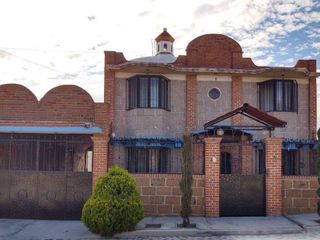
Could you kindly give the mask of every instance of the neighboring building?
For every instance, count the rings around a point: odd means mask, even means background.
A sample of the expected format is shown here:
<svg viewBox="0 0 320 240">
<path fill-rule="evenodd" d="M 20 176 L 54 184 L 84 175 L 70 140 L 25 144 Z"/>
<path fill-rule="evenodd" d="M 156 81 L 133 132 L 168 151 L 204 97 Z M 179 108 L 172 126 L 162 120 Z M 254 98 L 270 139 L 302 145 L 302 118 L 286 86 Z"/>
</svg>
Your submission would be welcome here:
<svg viewBox="0 0 320 240">
<path fill-rule="evenodd" d="M 187 47 L 185 56 L 174 57 L 174 39 L 165 29 L 156 39 L 156 55 L 127 61 L 121 52 L 105 51 L 105 78 L 104 103 L 95 103 L 85 91 L 75 86 L 63 86 L 50 90 L 39 103 L 30 91 L 20 85 L 8 84 L 0 86 L 0 193 L 0 217 L 78 218 L 83 203 L 89 195 L 98 177 L 113 165 L 119 165 L 127 169 L 136 178 L 146 215 L 178 215 L 180 211 L 180 197 L 179 182 L 181 175 L 181 150 L 183 133 L 190 134 L 193 142 L 192 149 L 194 181 L 192 206 L 194 215 L 216 216 L 247 215 L 275 215 L 315 212 L 317 199 L 316 190 L 318 186 L 315 163 L 316 131 L 316 74 L 316 60 L 299 60 L 294 67 L 260 67 L 255 65 L 250 58 L 243 58 L 241 46 L 235 41 L 227 36 L 216 34 L 203 35 L 191 41 Z"/>
</svg>

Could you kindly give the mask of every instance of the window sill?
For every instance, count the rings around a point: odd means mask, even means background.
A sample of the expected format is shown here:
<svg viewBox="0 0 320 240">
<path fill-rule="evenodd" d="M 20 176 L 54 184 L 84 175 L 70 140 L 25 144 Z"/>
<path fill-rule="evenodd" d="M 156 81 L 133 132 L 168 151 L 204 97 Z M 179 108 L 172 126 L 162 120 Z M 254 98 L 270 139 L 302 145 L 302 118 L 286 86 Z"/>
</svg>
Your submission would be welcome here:
<svg viewBox="0 0 320 240">
<path fill-rule="evenodd" d="M 150 110 L 164 110 L 170 112 L 172 111 L 170 109 L 162 108 L 149 108 L 145 107 L 147 108 L 127 108 L 126 111 L 135 110 L 135 109 Z"/>
</svg>

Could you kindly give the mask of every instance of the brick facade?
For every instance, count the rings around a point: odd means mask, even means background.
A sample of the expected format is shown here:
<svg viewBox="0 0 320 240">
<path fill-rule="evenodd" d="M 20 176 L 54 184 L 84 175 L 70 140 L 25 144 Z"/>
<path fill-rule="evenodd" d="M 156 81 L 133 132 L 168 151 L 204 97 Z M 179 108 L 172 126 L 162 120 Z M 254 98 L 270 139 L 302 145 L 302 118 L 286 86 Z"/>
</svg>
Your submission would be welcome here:
<svg viewBox="0 0 320 240">
<path fill-rule="evenodd" d="M 208 217 L 219 217 L 220 187 L 220 147 L 221 137 L 211 137 L 205 139 L 205 211 L 205 215 Z"/>
<path fill-rule="evenodd" d="M 197 115 L 198 117 L 197 110 L 197 96 L 198 92 L 197 83 L 197 76 L 195 75 L 187 75 L 186 80 L 186 127 L 189 132 L 195 130 L 196 130 L 197 124 Z"/>
<path fill-rule="evenodd" d="M 283 207 L 283 214 L 288 215 L 292 214 L 313 213 L 317 212 L 317 203 L 319 199 L 317 195 L 317 189 L 319 188 L 318 177 L 314 176 L 282 176 L 282 185 Z"/>
<path fill-rule="evenodd" d="M 3 85 L 0 85 L 0 121 L 22 121 L 26 122 L 41 121 L 48 121 L 52 122 L 56 121 L 72 122 L 95 122 L 95 104 L 92 98 L 86 91 L 79 87 L 74 85 L 63 85 L 52 89 L 45 94 L 43 98 L 39 101 L 31 91 L 23 86 L 16 84 L 7 84 Z"/>
<path fill-rule="evenodd" d="M 242 77 L 240 76 L 232 76 L 232 83 L 231 87 L 232 95 L 231 94 L 232 100 L 232 109 L 235 109 L 241 106 L 243 103 L 242 88 L 243 90 Z M 235 125 L 241 125 L 242 121 L 242 117 L 241 115 L 237 115 L 232 118 L 232 124 Z"/>
<path fill-rule="evenodd" d="M 265 146 L 265 154 L 266 176 L 266 212 L 267 216 L 280 216 L 282 213 L 282 172 L 281 165 L 282 161 L 281 158 L 282 144 L 283 138 L 267 138 L 264 140 Z"/>
<path fill-rule="evenodd" d="M 102 175 L 107 172 L 108 163 L 107 159 L 108 153 L 108 145 L 109 139 L 103 135 L 98 135 L 93 137 L 92 136 L 93 146 L 93 167 L 92 165 L 93 173 L 93 177 L 92 181 L 93 187 L 95 186 L 98 178 Z"/>
<path fill-rule="evenodd" d="M 177 174 L 131 174 L 135 179 L 137 184 L 138 190 L 141 196 L 141 200 L 143 201 L 144 209 L 146 215 L 179 215 L 181 210 L 181 192 L 179 186 L 179 182 L 181 179 L 181 175 Z M 205 208 L 204 191 L 205 180 L 203 175 L 194 175 L 193 177 L 194 179 L 192 188 L 193 192 L 192 205 L 192 216 L 203 216 L 205 212 Z"/>
</svg>

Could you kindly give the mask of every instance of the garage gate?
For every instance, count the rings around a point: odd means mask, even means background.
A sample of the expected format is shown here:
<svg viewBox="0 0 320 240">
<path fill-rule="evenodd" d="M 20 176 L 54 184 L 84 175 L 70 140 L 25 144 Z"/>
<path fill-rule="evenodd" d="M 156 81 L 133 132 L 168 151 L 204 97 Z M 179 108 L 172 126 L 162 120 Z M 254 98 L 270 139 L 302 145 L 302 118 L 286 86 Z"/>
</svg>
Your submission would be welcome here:
<svg viewBox="0 0 320 240">
<path fill-rule="evenodd" d="M 89 135 L 18 134 L 0 134 L 0 218 L 20 218 L 43 219 L 80 219 L 83 205 L 92 192 L 92 142 Z"/>
</svg>

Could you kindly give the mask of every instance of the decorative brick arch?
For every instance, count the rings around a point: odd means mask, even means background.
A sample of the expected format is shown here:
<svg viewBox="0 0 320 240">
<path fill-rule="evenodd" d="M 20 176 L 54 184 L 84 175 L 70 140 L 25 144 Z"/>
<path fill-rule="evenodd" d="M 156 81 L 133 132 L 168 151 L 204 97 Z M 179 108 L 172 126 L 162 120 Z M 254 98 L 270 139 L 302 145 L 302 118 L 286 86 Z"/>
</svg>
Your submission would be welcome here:
<svg viewBox="0 0 320 240">
<path fill-rule="evenodd" d="M 37 118 L 39 110 L 38 101 L 35 95 L 27 88 L 21 85 L 17 84 L 5 84 L 0 86 L 0 120 L 34 120 Z"/>
<path fill-rule="evenodd" d="M 95 105 L 93 100 L 91 96 L 83 89 L 77 86 L 73 85 L 63 85 L 54 88 L 48 91 L 40 101 L 40 107 L 41 111 L 40 115 L 40 119 L 54 121 L 56 120 L 61 121 L 77 121 L 81 122 L 86 121 L 90 122 L 94 121 L 95 109 Z"/>
<path fill-rule="evenodd" d="M 241 47 L 237 42 L 230 38 L 224 35 L 218 34 L 207 34 L 196 38 L 189 43 L 186 50 L 187 54 L 187 64 L 191 66 L 200 67 L 208 67 L 227 68 L 231 68 L 233 65 L 233 55 L 235 54 L 242 55 L 242 51 Z"/>
</svg>

